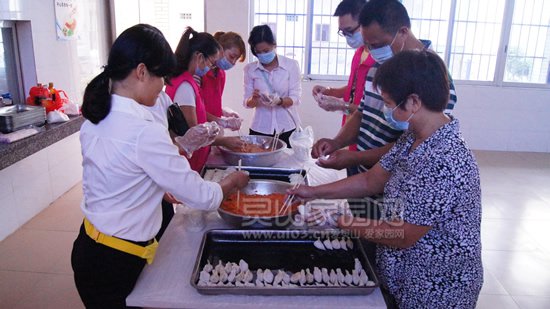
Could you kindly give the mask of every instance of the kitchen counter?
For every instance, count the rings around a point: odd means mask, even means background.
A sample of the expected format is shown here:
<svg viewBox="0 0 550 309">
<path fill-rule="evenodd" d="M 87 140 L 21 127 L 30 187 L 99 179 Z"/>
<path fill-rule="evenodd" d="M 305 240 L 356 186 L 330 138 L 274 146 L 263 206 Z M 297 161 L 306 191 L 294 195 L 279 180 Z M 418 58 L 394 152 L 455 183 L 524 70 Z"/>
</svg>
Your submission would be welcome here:
<svg viewBox="0 0 550 309">
<path fill-rule="evenodd" d="M 151 308 L 260 308 L 264 309 L 273 308 L 301 308 L 305 307 L 326 308 L 342 307 L 347 308 L 387 308 L 379 288 L 369 295 L 359 296 L 258 296 L 226 295 L 201 295 L 190 285 L 190 280 L 204 232 L 211 229 L 230 228 L 215 212 L 209 212 L 206 216 L 205 229 L 196 233 L 185 228 L 186 214 L 182 211 L 184 207 L 179 207 L 160 242 L 154 262 L 146 266 L 141 274 L 133 291 L 127 298 L 127 305 Z M 286 150 L 284 159 L 276 167 L 299 168 L 304 168 L 309 171 L 310 184 L 315 185 L 333 181 L 342 177 L 342 173 L 332 170 L 326 170 L 316 166 L 312 160 L 305 163 L 298 162 L 293 159 L 292 150 Z M 214 150 L 208 164 L 212 165 L 224 163 Z"/>
<path fill-rule="evenodd" d="M 43 131 L 31 136 L 9 144 L 0 144 L 0 170 L 1 170 L 37 152 L 79 131 L 81 126 L 85 119 L 81 116 L 71 116 L 69 122 L 50 124 L 46 124 Z"/>
</svg>

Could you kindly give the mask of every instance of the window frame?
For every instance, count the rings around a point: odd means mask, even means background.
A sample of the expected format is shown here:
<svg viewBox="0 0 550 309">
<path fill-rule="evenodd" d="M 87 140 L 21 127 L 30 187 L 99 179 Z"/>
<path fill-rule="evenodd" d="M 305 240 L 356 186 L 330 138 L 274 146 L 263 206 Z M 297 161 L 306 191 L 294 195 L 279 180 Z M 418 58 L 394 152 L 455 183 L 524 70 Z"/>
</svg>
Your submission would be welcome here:
<svg viewBox="0 0 550 309">
<path fill-rule="evenodd" d="M 509 43 L 514 14 L 515 0 L 505 0 L 504 8 L 501 25 L 499 46 L 496 55 L 496 62 L 493 80 L 489 81 L 484 81 L 460 79 L 454 79 L 454 83 L 458 85 L 488 86 L 543 89 L 550 89 L 550 83 L 538 83 L 528 82 L 524 83 L 518 82 L 509 82 L 504 80 Z M 314 10 L 314 0 L 307 0 L 306 17 L 306 35 L 304 49 L 304 70 L 303 79 L 311 81 L 313 80 L 326 81 L 346 81 L 350 76 L 340 75 L 330 75 L 312 74 L 306 72 L 311 72 L 311 57 L 313 46 L 313 32 L 315 25 L 313 24 Z M 444 60 L 447 66 L 450 62 L 451 56 L 453 35 L 455 26 L 455 19 L 458 0 L 451 0 L 449 12 L 447 38 L 445 44 Z M 250 25 L 254 25 L 255 15 L 254 0 L 249 0 L 250 13 L 249 18 Z M 253 61 L 253 55 L 249 52 L 249 60 Z"/>
<path fill-rule="evenodd" d="M 306 8 L 305 21 L 306 26 L 305 33 L 306 35 L 304 49 L 304 72 L 311 72 L 311 64 L 314 26 L 313 21 L 314 13 L 314 9 L 313 5 L 315 0 L 307 0 Z M 320 81 L 347 81 L 350 76 L 340 75 L 327 75 L 304 73 L 302 76 L 302 80 L 307 81 L 319 80 Z M 255 15 L 256 13 L 254 5 L 255 0 L 249 0 L 249 20 L 250 30 L 255 24 Z M 249 62 L 254 62 L 254 56 L 249 50 L 248 55 Z"/>
<path fill-rule="evenodd" d="M 13 100 L 13 104 L 25 104 L 26 100 L 24 79 L 23 78 L 23 71 L 21 59 L 21 53 L 18 26 L 18 22 L 11 20 L 0 20 L 0 24 L 1 28 L 6 29 L 11 32 L 11 42 L 9 42 L 11 49 L 12 47 L 13 59 L 14 63 L 12 64 L 12 68 L 14 71 L 15 77 L 12 81 L 13 85 L 15 89 L 9 86 L 10 83 L 8 82 L 8 90 Z M 34 67 L 34 62 L 32 64 Z"/>
</svg>

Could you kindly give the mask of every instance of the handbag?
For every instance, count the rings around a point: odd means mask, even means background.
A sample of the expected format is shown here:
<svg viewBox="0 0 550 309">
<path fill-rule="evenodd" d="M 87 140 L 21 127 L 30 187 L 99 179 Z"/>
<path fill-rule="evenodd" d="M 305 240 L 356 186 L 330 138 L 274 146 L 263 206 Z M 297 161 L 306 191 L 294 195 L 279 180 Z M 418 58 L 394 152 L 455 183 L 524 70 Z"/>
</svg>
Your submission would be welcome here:
<svg viewBox="0 0 550 309">
<path fill-rule="evenodd" d="M 189 128 L 189 126 L 180 108 L 176 103 L 172 103 L 168 108 L 167 114 L 169 129 L 171 131 L 178 136 L 182 136 L 186 133 Z"/>
</svg>

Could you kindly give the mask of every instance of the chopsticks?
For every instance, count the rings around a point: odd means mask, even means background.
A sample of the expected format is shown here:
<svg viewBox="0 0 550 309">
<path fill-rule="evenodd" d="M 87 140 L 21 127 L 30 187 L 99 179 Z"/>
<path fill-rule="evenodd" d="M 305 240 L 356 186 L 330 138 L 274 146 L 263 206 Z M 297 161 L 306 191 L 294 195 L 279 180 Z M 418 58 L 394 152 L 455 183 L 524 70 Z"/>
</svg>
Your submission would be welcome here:
<svg viewBox="0 0 550 309">
<path fill-rule="evenodd" d="M 286 197 L 284 202 L 278 213 L 280 214 L 284 214 L 288 209 L 292 203 L 292 202 L 294 199 L 295 195 L 293 194 L 292 194 Z M 293 185 L 292 190 L 296 189 L 300 184 L 301 183 L 297 183 Z"/>
<path fill-rule="evenodd" d="M 240 205 L 240 189 L 238 189 L 237 194 L 237 209 Z M 241 171 L 242 165 L 242 159 L 239 159 L 238 164 L 238 171 Z"/>
<path fill-rule="evenodd" d="M 275 132 L 273 139 L 272 138 L 271 150 L 274 151 L 276 146 L 278 145 L 279 135 L 280 137 L 280 132 Z"/>
<path fill-rule="evenodd" d="M 282 207 L 280 209 L 278 213 L 280 214 L 284 214 L 292 204 L 293 201 L 296 195 L 292 194 L 286 197 Z M 306 170 L 304 175 L 303 177 L 304 185 L 310 169 L 308 167 L 308 170 Z M 293 190 L 297 188 L 297 187 L 301 185 L 299 182 L 297 182 L 293 185 L 292 190 Z"/>
</svg>

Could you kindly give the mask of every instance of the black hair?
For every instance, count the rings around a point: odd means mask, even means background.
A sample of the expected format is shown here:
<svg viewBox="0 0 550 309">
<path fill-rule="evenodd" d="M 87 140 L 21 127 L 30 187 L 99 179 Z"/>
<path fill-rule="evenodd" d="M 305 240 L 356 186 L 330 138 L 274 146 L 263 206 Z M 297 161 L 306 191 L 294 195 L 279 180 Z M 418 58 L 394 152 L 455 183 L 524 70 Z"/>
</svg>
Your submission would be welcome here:
<svg viewBox="0 0 550 309">
<path fill-rule="evenodd" d="M 87 86 L 84 93 L 82 108 L 82 113 L 84 117 L 96 125 L 109 114 L 111 106 L 110 81 L 119 81 L 125 79 L 141 62 L 145 65 L 148 71 L 155 75 L 160 77 L 171 76 L 175 65 L 175 58 L 171 48 L 161 32 L 156 28 L 150 25 L 144 24 L 138 24 L 127 29 L 119 35 L 113 44 L 109 53 L 108 63 L 104 68 L 103 72 L 96 76 Z"/>
<path fill-rule="evenodd" d="M 440 112 L 444 111 L 449 100 L 450 91 L 448 71 L 442 59 L 434 52 L 427 50 L 412 50 L 400 52 L 382 64 L 376 72 L 373 83 L 373 87 L 388 94 L 391 99 L 398 104 L 405 100 L 412 94 L 416 94 L 421 100 L 423 105 L 430 111 Z M 398 107 L 405 109 L 403 104 Z"/>
<path fill-rule="evenodd" d="M 267 25 L 260 25 L 253 27 L 250 33 L 248 41 L 251 51 L 254 56 L 258 56 L 255 50 L 255 46 L 260 43 L 265 42 L 272 45 L 276 45 L 276 41 L 271 28 Z"/>
<path fill-rule="evenodd" d="M 401 27 L 411 28 L 411 24 L 409 16 L 406 9 L 401 2 L 394 0 L 369 0 L 363 7 L 359 16 L 359 22 L 362 27 L 366 27 L 370 25 L 374 22 L 378 23 L 384 32 L 392 35 L 396 34 Z"/>
<path fill-rule="evenodd" d="M 189 68 L 190 63 L 194 53 L 198 52 L 202 54 L 205 58 L 216 55 L 222 48 L 216 40 L 211 34 L 204 32 L 198 32 L 189 26 L 181 37 L 175 52 L 175 55 L 177 60 L 176 75 L 180 75 Z"/>
<path fill-rule="evenodd" d="M 367 0 L 342 0 L 338 5 L 335 11 L 333 16 L 337 17 L 341 17 L 345 15 L 350 14 L 354 20 L 357 20 L 362 8 L 365 4 Z"/>
</svg>

